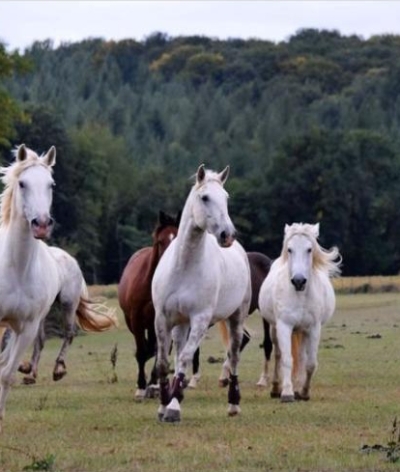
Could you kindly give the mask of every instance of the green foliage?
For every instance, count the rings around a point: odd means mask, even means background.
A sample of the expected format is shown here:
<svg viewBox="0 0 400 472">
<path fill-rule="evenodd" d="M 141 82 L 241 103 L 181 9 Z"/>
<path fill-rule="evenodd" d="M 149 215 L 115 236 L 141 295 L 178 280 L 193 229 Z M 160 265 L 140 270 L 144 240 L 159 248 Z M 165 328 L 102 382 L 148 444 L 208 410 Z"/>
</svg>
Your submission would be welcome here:
<svg viewBox="0 0 400 472">
<path fill-rule="evenodd" d="M 399 199 L 400 159 L 400 69 L 398 65 L 400 38 L 392 35 L 376 36 L 368 40 L 354 36 L 343 36 L 337 31 L 303 29 L 278 45 L 268 41 L 231 39 L 224 41 L 198 36 L 172 38 L 158 31 L 141 42 L 129 39 L 117 42 L 91 39 L 54 48 L 51 41 L 35 42 L 21 58 L 0 52 L 0 73 L 7 99 L 11 96 L 23 111 L 26 121 L 18 124 L 13 144 L 23 142 L 42 152 L 54 143 L 58 151 L 54 208 L 57 224 L 53 240 L 77 256 L 89 282 L 116 282 L 132 252 L 148 244 L 160 209 L 176 213 L 183 206 L 189 186 L 188 179 L 201 163 L 218 171 L 230 163 L 232 177 L 228 182 L 231 214 L 245 248 L 276 256 L 280 247 L 283 225 L 298 220 L 321 221 L 322 242 L 338 245 L 344 253 L 344 274 L 385 274 L 398 272 L 400 256 L 397 234 L 400 230 L 396 210 Z M 15 120 L 9 102 L 5 102 L 6 113 L 0 118 L 0 138 L 4 118 L 7 139 L 11 138 Z M 18 74 L 17 60 L 32 63 L 34 68 L 27 74 Z"/>
</svg>

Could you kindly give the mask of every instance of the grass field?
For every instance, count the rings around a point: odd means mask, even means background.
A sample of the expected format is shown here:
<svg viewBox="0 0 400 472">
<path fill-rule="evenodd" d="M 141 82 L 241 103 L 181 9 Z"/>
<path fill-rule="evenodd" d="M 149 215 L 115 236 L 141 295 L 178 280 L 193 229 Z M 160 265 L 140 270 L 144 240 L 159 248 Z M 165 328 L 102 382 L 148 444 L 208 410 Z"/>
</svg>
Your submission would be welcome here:
<svg viewBox="0 0 400 472">
<path fill-rule="evenodd" d="M 400 292 L 337 295 L 337 312 L 324 330 L 319 353 L 319 368 L 313 380 L 310 402 L 287 404 L 269 398 L 269 391 L 256 388 L 262 362 L 262 350 L 258 347 L 262 339 L 261 321 L 257 313 L 251 316 L 248 323 L 254 337 L 242 355 L 240 370 L 242 415 L 234 418 L 227 418 L 227 392 L 217 387 L 220 365 L 207 363 L 208 356 L 221 357 L 224 352 L 216 329 L 211 329 L 202 346 L 202 377 L 197 390 L 187 391 L 182 407 L 182 422 L 177 425 L 159 423 L 156 418 L 157 400 L 147 400 L 139 404 L 133 400 L 137 367 L 133 357 L 134 343 L 122 320 L 119 328 L 107 333 L 80 336 L 75 339 L 68 356 L 68 375 L 56 384 L 51 379 L 53 365 L 61 340 L 53 339 L 46 343 L 40 367 L 38 383 L 34 386 L 20 386 L 20 376 L 9 396 L 3 434 L 0 439 L 0 471 L 49 470 L 56 472 L 158 472 L 225 471 L 229 472 L 278 471 L 398 471 L 397 450 L 399 430 L 394 421 L 400 414 Z M 382 449 L 367 453 L 360 450 L 364 446 L 380 445 L 391 450 L 392 456 Z M 115 345 L 117 349 L 117 362 L 114 370 L 109 357 Z M 107 302 L 116 306 L 115 298 Z"/>
</svg>

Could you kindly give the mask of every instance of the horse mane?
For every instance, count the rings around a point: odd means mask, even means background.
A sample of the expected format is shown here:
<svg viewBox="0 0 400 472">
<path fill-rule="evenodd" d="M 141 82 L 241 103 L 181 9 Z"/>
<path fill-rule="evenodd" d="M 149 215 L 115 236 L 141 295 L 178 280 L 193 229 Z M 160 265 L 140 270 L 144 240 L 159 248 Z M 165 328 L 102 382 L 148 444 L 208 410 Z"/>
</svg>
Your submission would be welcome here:
<svg viewBox="0 0 400 472">
<path fill-rule="evenodd" d="M 341 271 L 340 267 L 342 260 L 339 250 L 336 246 L 333 247 L 328 250 L 319 245 L 314 225 L 301 223 L 294 223 L 291 225 L 286 227 L 285 234 L 281 256 L 283 262 L 287 262 L 287 249 L 289 240 L 295 235 L 304 235 L 312 242 L 313 248 L 313 269 L 322 270 L 328 273 L 329 277 L 335 277 L 340 275 Z"/>
<path fill-rule="evenodd" d="M 30 167 L 37 165 L 41 165 L 47 167 L 52 173 L 52 168 L 45 163 L 42 159 L 43 155 L 40 156 L 29 148 L 26 148 L 26 153 L 27 157 L 22 161 L 15 161 L 8 166 L 0 167 L 0 180 L 4 183 L 5 187 L 0 197 L 0 225 L 7 225 L 10 221 L 14 184 L 17 180 L 23 171 Z M 15 158 L 18 152 L 18 147 L 11 151 Z"/>
</svg>

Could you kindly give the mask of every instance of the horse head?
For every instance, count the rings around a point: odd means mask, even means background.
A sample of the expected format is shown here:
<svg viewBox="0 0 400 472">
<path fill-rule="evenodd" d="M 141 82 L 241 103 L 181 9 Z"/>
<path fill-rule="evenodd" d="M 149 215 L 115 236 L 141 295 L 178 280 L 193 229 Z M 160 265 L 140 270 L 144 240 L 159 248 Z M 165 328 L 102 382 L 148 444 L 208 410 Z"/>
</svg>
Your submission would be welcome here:
<svg viewBox="0 0 400 472">
<path fill-rule="evenodd" d="M 54 221 L 50 213 L 52 201 L 54 181 L 52 177 L 52 168 L 55 164 L 56 150 L 53 145 L 46 154 L 40 157 L 34 152 L 26 147 L 23 143 L 16 151 L 16 160 L 11 166 L 1 169 L 0 172 L 4 175 L 2 180 L 7 185 L 2 196 L 2 223 L 7 224 L 14 218 L 24 218 L 28 223 L 31 230 L 32 234 L 35 239 L 45 239 L 49 237 L 54 225 Z"/>
<path fill-rule="evenodd" d="M 235 229 L 228 213 L 228 194 L 224 188 L 224 184 L 228 178 L 229 172 L 229 165 L 220 173 L 205 170 L 204 165 L 201 165 L 198 169 L 196 174 L 195 197 L 193 203 L 193 216 L 196 226 L 202 230 L 207 231 L 215 236 L 220 246 L 225 247 L 231 246 L 235 238 Z"/>
<path fill-rule="evenodd" d="M 290 225 L 285 225 L 285 233 L 283 254 L 288 263 L 290 279 L 296 291 L 304 291 L 313 266 L 313 259 L 316 247 L 316 243 L 319 233 L 319 223 L 314 225 L 298 223 Z"/>
<path fill-rule="evenodd" d="M 181 215 L 180 211 L 176 217 L 171 216 L 160 210 L 159 212 L 158 223 L 153 233 L 153 247 L 156 248 L 159 260 L 165 251 L 177 234 Z"/>
</svg>

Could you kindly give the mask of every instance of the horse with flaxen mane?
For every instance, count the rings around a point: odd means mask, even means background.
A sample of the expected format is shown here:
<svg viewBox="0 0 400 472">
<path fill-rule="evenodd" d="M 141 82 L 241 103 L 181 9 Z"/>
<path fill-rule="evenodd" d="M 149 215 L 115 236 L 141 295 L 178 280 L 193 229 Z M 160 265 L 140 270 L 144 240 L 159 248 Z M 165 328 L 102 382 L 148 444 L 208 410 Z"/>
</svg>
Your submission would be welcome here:
<svg viewBox="0 0 400 472">
<path fill-rule="evenodd" d="M 330 278 L 340 274 L 341 257 L 336 246 L 327 251 L 318 244 L 319 224 L 314 225 L 299 223 L 285 226 L 283 245 L 280 257 L 273 262 L 269 273 L 261 287 L 259 297 L 260 312 L 264 319 L 272 325 L 272 339 L 275 351 L 275 369 L 271 396 L 280 397 L 283 402 L 291 402 L 296 399 L 309 400 L 311 380 L 317 366 L 317 356 L 322 326 L 332 317 L 335 307 L 335 294 Z M 292 332 L 301 332 L 299 350 L 298 372 L 293 385 L 292 378 L 292 365 L 291 342 Z"/>
</svg>

